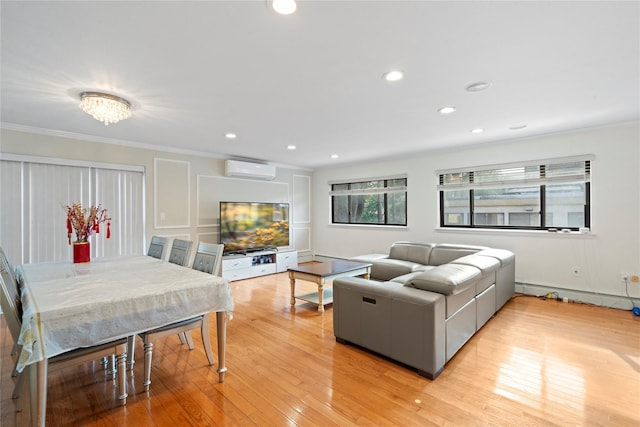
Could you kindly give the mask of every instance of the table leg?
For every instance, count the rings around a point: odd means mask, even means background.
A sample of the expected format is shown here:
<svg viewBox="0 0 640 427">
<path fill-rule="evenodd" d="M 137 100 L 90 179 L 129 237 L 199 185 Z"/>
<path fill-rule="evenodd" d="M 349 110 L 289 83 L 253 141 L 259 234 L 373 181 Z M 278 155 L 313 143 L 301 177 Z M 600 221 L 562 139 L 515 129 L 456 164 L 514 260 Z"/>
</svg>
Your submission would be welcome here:
<svg viewBox="0 0 640 427">
<path fill-rule="evenodd" d="M 291 272 L 289 272 L 290 283 L 291 293 L 290 305 L 293 306 L 295 305 L 295 279 L 296 281 L 294 274 Z"/>
<path fill-rule="evenodd" d="M 148 393 L 150 386 L 151 382 L 150 380 L 151 366 L 153 354 L 153 343 L 147 341 L 149 336 L 145 335 L 143 347 L 144 351 L 144 369 L 143 390 Z"/>
<path fill-rule="evenodd" d="M 118 377 L 118 398 L 122 405 L 126 405 L 126 398 L 128 397 L 127 388 L 126 375 L 127 353 L 126 353 L 129 341 L 128 340 L 127 344 L 122 344 L 117 347 L 116 365 L 117 367 L 116 369 Z"/>
<path fill-rule="evenodd" d="M 323 281 L 319 279 L 318 284 L 318 312 L 320 313 L 324 313 L 323 296 Z"/>
<path fill-rule="evenodd" d="M 45 427 L 46 423 L 47 382 L 48 363 L 48 359 L 45 359 L 34 364 L 29 365 L 30 395 L 31 426 Z"/>
<path fill-rule="evenodd" d="M 135 354 L 135 340 L 136 336 L 132 334 L 132 336 L 127 337 L 127 360 L 128 370 L 132 372 L 134 367 L 135 359 L 134 352 Z"/>
<path fill-rule="evenodd" d="M 226 363 L 226 318 L 227 312 L 216 312 L 218 354 L 219 365 L 217 371 L 219 374 L 219 382 L 224 382 L 225 373 L 227 372 Z"/>
</svg>

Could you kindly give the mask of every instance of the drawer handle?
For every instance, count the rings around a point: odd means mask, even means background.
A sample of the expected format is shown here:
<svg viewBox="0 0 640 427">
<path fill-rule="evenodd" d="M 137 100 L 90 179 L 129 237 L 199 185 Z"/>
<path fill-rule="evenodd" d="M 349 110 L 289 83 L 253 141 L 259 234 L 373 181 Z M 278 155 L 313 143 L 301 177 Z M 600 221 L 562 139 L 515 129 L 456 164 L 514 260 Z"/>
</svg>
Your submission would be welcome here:
<svg viewBox="0 0 640 427">
<path fill-rule="evenodd" d="M 364 297 L 362 298 L 363 302 L 376 305 L 376 300 L 372 298 Z"/>
</svg>

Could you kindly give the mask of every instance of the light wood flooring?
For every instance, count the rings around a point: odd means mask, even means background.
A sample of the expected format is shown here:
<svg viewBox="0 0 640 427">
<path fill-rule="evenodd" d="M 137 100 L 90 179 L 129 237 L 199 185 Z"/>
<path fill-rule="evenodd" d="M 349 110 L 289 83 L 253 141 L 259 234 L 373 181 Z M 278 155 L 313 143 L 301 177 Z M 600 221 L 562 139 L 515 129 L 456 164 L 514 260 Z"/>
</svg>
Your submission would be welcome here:
<svg viewBox="0 0 640 427">
<path fill-rule="evenodd" d="M 174 336 L 156 342 L 150 393 L 142 392 L 142 348 L 138 339 L 134 376 L 129 378 L 129 396 L 126 408 L 117 405 L 115 382 L 106 377 L 99 364 L 88 364 L 49 375 L 47 419 L 49 426 L 217 426 L 311 426 L 315 425 L 482 426 L 640 426 L 640 319 L 627 311 L 516 296 L 463 347 L 434 382 L 420 376 L 413 370 L 352 346 L 338 344 L 333 335 L 332 306 L 321 316 L 312 305 L 299 302 L 292 311 L 289 304 L 289 283 L 286 273 L 231 283 L 235 304 L 233 319 L 228 322 L 227 361 L 228 371 L 225 383 L 218 383 L 215 367 L 208 367 L 199 336 L 193 333 L 196 349 L 191 351 Z M 4 320 L 0 315 L 0 426 L 12 427 L 28 420 L 28 401 L 22 413 L 16 413 L 11 394 L 14 382 L 10 375 L 14 359 L 9 355 L 12 342 Z M 298 287 L 313 289 L 313 285 L 300 281 Z"/>
</svg>

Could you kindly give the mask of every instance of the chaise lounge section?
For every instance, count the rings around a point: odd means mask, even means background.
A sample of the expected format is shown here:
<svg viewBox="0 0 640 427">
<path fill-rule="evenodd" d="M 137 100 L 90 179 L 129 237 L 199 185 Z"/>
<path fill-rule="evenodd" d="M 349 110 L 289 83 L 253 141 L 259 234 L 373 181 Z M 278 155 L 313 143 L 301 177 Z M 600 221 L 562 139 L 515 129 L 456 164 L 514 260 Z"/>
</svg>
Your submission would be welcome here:
<svg viewBox="0 0 640 427">
<path fill-rule="evenodd" d="M 479 246 L 406 242 L 396 242 L 391 246 L 389 255 L 374 254 L 358 256 L 352 259 L 372 263 L 371 279 L 347 278 L 336 279 L 333 284 L 333 296 L 334 334 L 338 342 L 355 344 L 417 369 L 422 376 L 434 379 L 441 373 L 445 365 L 457 352 L 513 295 L 515 288 L 515 255 L 510 251 Z"/>
</svg>

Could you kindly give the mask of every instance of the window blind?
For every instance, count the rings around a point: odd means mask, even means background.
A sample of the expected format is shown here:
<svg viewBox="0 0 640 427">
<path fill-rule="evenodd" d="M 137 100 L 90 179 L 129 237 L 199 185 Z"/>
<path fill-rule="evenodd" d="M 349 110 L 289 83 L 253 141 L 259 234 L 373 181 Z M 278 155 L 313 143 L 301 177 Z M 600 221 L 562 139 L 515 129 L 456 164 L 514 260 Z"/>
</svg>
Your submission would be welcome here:
<svg viewBox="0 0 640 427">
<path fill-rule="evenodd" d="M 113 218 L 111 222 L 111 237 L 108 241 L 102 234 L 91 238 L 92 256 L 112 256 L 137 253 L 144 253 L 144 173 L 139 170 L 122 170 L 84 165 L 64 165 L 62 160 L 54 159 L 49 163 L 40 160 L 33 162 L 26 160 L 8 160 L 4 156 L 0 163 L 0 189 L 3 199 L 0 208 L 0 243 L 13 264 L 19 264 L 71 259 L 71 248 L 67 243 L 65 205 L 79 201 L 87 206 L 98 203 L 108 210 L 108 215 Z"/>
<path fill-rule="evenodd" d="M 570 182 L 591 182 L 591 164 L 592 156 L 585 156 L 581 158 L 576 157 L 541 161 L 534 164 L 529 163 L 518 165 L 511 164 L 487 166 L 473 169 L 438 171 L 439 179 L 438 190 L 459 190 L 478 188 L 493 188 L 507 186 L 519 186 L 554 184 Z"/>
</svg>

